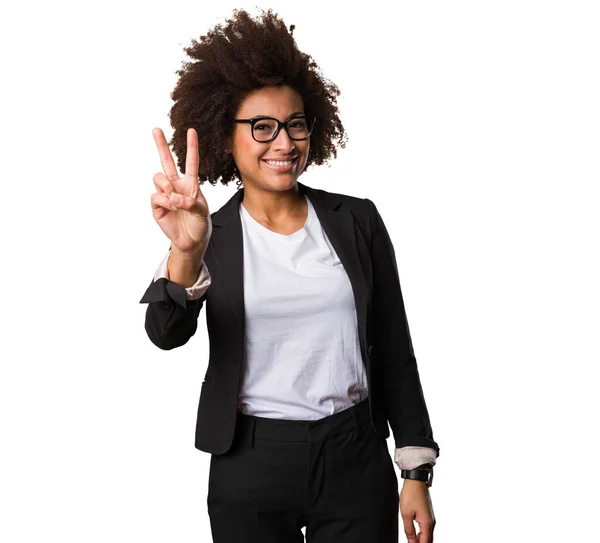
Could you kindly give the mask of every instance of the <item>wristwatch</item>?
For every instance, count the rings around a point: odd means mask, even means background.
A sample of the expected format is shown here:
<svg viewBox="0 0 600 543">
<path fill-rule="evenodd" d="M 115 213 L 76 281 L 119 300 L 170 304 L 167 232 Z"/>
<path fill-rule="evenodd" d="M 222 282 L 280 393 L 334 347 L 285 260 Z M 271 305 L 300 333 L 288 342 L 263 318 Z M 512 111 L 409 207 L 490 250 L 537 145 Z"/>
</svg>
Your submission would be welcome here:
<svg viewBox="0 0 600 543">
<path fill-rule="evenodd" d="M 432 467 L 419 467 L 418 469 L 406 470 L 401 470 L 401 477 L 404 479 L 408 479 L 419 480 L 427 483 L 427 487 L 431 487 L 433 478 L 433 471 Z"/>
</svg>

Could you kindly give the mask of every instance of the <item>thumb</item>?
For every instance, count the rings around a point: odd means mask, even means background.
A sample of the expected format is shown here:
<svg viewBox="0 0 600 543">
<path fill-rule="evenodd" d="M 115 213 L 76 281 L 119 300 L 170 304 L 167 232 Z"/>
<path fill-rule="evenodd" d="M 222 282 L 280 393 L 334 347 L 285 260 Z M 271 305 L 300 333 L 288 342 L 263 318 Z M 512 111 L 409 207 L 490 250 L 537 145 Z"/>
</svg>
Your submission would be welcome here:
<svg viewBox="0 0 600 543">
<path fill-rule="evenodd" d="M 403 518 L 404 531 L 408 541 L 408 543 L 418 543 L 416 531 L 412 518 Z"/>
</svg>

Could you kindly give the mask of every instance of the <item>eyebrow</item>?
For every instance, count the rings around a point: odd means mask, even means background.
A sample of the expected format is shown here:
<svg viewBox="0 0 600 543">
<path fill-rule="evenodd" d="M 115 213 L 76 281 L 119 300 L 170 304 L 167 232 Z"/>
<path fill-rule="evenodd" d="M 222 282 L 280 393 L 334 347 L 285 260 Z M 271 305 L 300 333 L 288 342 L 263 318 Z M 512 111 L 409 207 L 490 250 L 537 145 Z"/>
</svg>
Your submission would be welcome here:
<svg viewBox="0 0 600 543">
<path fill-rule="evenodd" d="M 296 111 L 289 115 L 287 119 L 285 120 L 288 120 L 293 117 L 300 115 L 304 116 L 306 114 L 302 111 Z M 251 118 L 274 118 L 268 115 L 256 115 Z"/>
</svg>

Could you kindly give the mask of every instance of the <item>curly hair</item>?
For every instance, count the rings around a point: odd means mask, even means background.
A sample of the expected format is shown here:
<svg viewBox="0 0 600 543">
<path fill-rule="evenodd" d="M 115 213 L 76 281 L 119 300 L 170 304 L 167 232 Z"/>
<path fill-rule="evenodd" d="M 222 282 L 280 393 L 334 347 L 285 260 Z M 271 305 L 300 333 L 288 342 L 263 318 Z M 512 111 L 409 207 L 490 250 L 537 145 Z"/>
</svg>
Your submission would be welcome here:
<svg viewBox="0 0 600 543">
<path fill-rule="evenodd" d="M 176 156 L 179 169 L 184 173 L 185 167 L 188 128 L 194 128 L 198 135 L 199 167 L 199 183 L 207 181 L 214 186 L 219 181 L 226 186 L 235 177 L 238 189 L 244 184 L 232 155 L 227 151 L 233 132 L 235 116 L 244 98 L 253 91 L 266 86 L 287 85 L 299 93 L 303 100 L 306 116 L 317 118 L 310 140 L 310 148 L 306 167 L 312 164 L 321 165 L 332 157 L 337 157 L 336 145 L 345 148 L 347 137 L 338 114 L 337 97 L 340 93 L 337 86 L 322 76 L 321 71 L 311 56 L 300 51 L 293 37 L 294 24 L 288 29 L 279 16 L 270 9 L 254 20 L 245 10 L 235 9 L 232 18 L 227 20 L 225 25 L 217 25 L 198 40 L 191 39 L 191 46 L 183 48 L 192 61 L 182 63 L 182 68 L 175 73 L 180 77 L 170 97 L 175 102 L 168 114 L 174 131 L 170 143 Z"/>
</svg>

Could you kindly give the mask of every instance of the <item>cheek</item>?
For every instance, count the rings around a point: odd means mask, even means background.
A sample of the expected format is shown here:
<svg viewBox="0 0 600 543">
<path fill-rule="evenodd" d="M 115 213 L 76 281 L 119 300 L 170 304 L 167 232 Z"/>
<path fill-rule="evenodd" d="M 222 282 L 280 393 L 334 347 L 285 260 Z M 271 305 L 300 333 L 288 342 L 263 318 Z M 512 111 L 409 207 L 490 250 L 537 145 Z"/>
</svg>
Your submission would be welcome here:
<svg viewBox="0 0 600 543">
<path fill-rule="evenodd" d="M 303 164 L 305 165 L 307 163 L 310 150 L 310 145 L 309 142 L 303 150 Z"/>
<path fill-rule="evenodd" d="M 246 166 L 251 167 L 257 163 L 262 155 L 262 150 L 251 143 L 247 142 L 240 142 L 236 148 L 235 157 L 236 163 L 243 167 Z"/>
<path fill-rule="evenodd" d="M 233 135 L 233 148 L 236 159 L 242 162 L 247 162 L 255 156 L 259 150 L 257 148 L 257 144 L 250 134 L 243 131 L 241 131 L 238 126 Z M 249 125 L 244 125 L 242 126 L 246 127 Z"/>
</svg>

